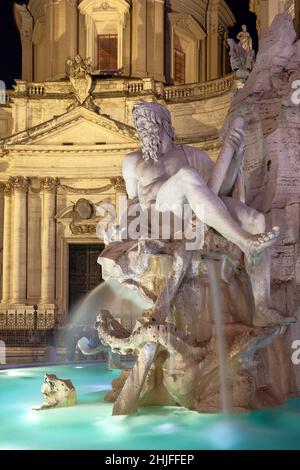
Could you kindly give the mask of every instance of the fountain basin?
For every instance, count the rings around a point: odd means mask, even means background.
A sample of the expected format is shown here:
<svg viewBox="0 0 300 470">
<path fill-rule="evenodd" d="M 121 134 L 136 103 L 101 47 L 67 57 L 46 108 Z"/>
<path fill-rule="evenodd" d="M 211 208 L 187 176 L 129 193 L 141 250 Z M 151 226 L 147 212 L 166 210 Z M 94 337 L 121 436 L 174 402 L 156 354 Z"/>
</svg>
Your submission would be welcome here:
<svg viewBox="0 0 300 470">
<path fill-rule="evenodd" d="M 117 377 L 120 371 L 110 371 L 105 364 L 81 364 L 9 369 L 0 371 L 0 449 L 48 449 L 52 450 L 63 449 L 112 449 L 117 450 L 134 449 L 167 450 L 186 449 L 190 450 L 201 449 L 300 449 L 300 399 L 290 399 L 284 406 L 256 411 L 245 414 L 236 414 L 226 420 L 221 414 L 201 414 L 177 407 L 157 407 L 139 408 L 138 413 L 131 416 L 111 416 L 112 405 L 103 401 L 104 395 L 111 387 L 111 380 Z M 75 407 L 54 409 L 40 412 L 31 410 L 32 406 L 40 404 L 43 398 L 40 389 L 45 372 L 51 373 L 65 379 L 71 379 L 77 390 L 78 403 Z"/>
</svg>

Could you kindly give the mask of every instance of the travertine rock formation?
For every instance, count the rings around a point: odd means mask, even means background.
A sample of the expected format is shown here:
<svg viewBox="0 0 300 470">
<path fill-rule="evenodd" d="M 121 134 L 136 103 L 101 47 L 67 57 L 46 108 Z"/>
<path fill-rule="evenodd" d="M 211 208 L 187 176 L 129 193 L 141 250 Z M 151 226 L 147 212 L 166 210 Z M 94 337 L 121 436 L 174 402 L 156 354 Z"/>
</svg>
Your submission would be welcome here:
<svg viewBox="0 0 300 470">
<path fill-rule="evenodd" d="M 296 37 L 291 17 L 285 14 L 276 16 L 267 35 L 261 41 L 254 69 L 244 88 L 238 91 L 234 96 L 228 118 L 225 125 L 225 131 L 236 114 L 245 118 L 245 153 L 243 163 L 243 173 L 245 180 L 246 203 L 265 214 L 268 227 L 280 225 L 281 233 L 272 251 L 271 274 L 272 278 L 271 291 L 272 304 L 287 315 L 294 315 L 299 319 L 299 306 L 300 260 L 299 256 L 300 200 L 300 127 L 299 84 L 295 82 L 300 79 L 300 42 Z M 291 363 L 292 341 L 300 338 L 299 321 L 290 327 L 283 340 L 277 341 L 266 352 L 264 373 L 268 384 L 282 382 L 282 388 L 293 393 L 300 388 L 300 370 Z M 279 371 L 286 370 L 281 379 Z"/>
<path fill-rule="evenodd" d="M 102 253 L 100 259 L 104 272 L 118 274 L 121 283 L 130 285 L 153 302 L 153 308 L 146 311 L 132 332 L 125 330 L 106 309 L 98 315 L 96 326 L 102 341 L 120 354 L 137 354 L 137 361 L 132 371 L 123 371 L 119 379 L 112 382 L 113 390 L 107 394 L 106 400 L 114 402 L 113 414 L 127 414 L 136 411 L 137 406 L 178 404 L 187 408 L 203 412 L 219 411 L 221 406 L 219 371 L 214 322 L 211 314 L 212 308 L 205 259 L 207 252 L 186 252 L 182 250 L 181 242 L 164 244 L 159 241 L 155 249 L 154 242 L 134 242 L 114 242 Z M 227 348 L 227 367 L 229 391 L 233 409 L 244 410 L 274 404 L 284 400 L 284 392 L 280 389 L 273 397 L 273 391 L 266 389 L 265 378 L 260 374 L 261 359 L 257 360 L 258 352 L 284 332 L 285 328 L 278 325 L 262 328 L 253 327 L 254 305 L 250 281 L 237 256 L 225 255 L 223 246 L 220 251 L 215 250 L 215 258 L 222 295 L 224 329 Z M 174 253 L 182 253 L 175 260 Z M 180 267 L 178 259 L 184 260 Z"/>
</svg>

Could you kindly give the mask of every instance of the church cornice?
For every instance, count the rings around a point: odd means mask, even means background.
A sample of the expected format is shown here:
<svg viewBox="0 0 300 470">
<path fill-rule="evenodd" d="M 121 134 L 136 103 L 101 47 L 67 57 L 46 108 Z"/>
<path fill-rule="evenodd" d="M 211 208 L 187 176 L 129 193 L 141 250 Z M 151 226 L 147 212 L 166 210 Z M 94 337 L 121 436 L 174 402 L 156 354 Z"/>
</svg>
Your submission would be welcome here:
<svg viewBox="0 0 300 470">
<path fill-rule="evenodd" d="M 100 146 L 96 145 L 90 146 L 67 146 L 61 145 L 53 146 L 49 147 L 41 145 L 35 145 L 37 146 L 22 144 L 24 145 L 14 145 L 6 149 L 5 156 L 10 156 L 11 158 L 14 154 L 29 155 L 35 155 L 37 154 L 41 156 L 46 155 L 63 155 L 61 154 L 76 156 L 80 157 L 81 154 L 88 155 L 115 154 L 117 155 L 119 154 L 124 155 L 124 152 L 133 150 L 139 147 L 138 143 L 134 144 L 118 144 L 117 148 L 115 144 L 111 144 Z"/>
</svg>

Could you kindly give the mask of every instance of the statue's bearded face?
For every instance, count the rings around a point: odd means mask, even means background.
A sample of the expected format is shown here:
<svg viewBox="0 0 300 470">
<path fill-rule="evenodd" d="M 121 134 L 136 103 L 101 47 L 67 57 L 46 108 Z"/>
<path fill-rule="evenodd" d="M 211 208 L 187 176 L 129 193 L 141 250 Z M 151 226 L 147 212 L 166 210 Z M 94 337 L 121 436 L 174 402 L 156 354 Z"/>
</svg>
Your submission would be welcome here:
<svg viewBox="0 0 300 470">
<path fill-rule="evenodd" d="M 161 144 L 162 146 L 161 137 L 161 130 L 159 126 L 155 123 L 148 119 L 142 117 L 136 120 L 136 128 L 141 142 L 141 146 L 143 157 L 146 161 L 150 160 L 157 160 L 161 153 Z"/>
</svg>

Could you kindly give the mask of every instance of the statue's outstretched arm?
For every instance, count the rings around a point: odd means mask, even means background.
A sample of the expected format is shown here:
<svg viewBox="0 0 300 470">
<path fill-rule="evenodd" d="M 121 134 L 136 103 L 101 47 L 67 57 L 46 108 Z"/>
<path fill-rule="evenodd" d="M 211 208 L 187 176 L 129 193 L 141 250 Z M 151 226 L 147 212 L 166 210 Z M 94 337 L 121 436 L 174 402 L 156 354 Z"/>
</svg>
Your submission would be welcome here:
<svg viewBox="0 0 300 470">
<path fill-rule="evenodd" d="M 243 118 L 237 117 L 234 121 L 228 133 L 225 138 L 224 143 L 216 163 L 213 169 L 208 185 L 211 190 L 216 194 L 225 196 L 230 194 L 234 186 L 243 156 L 244 140 L 244 134 L 243 130 L 244 122 Z"/>
</svg>

